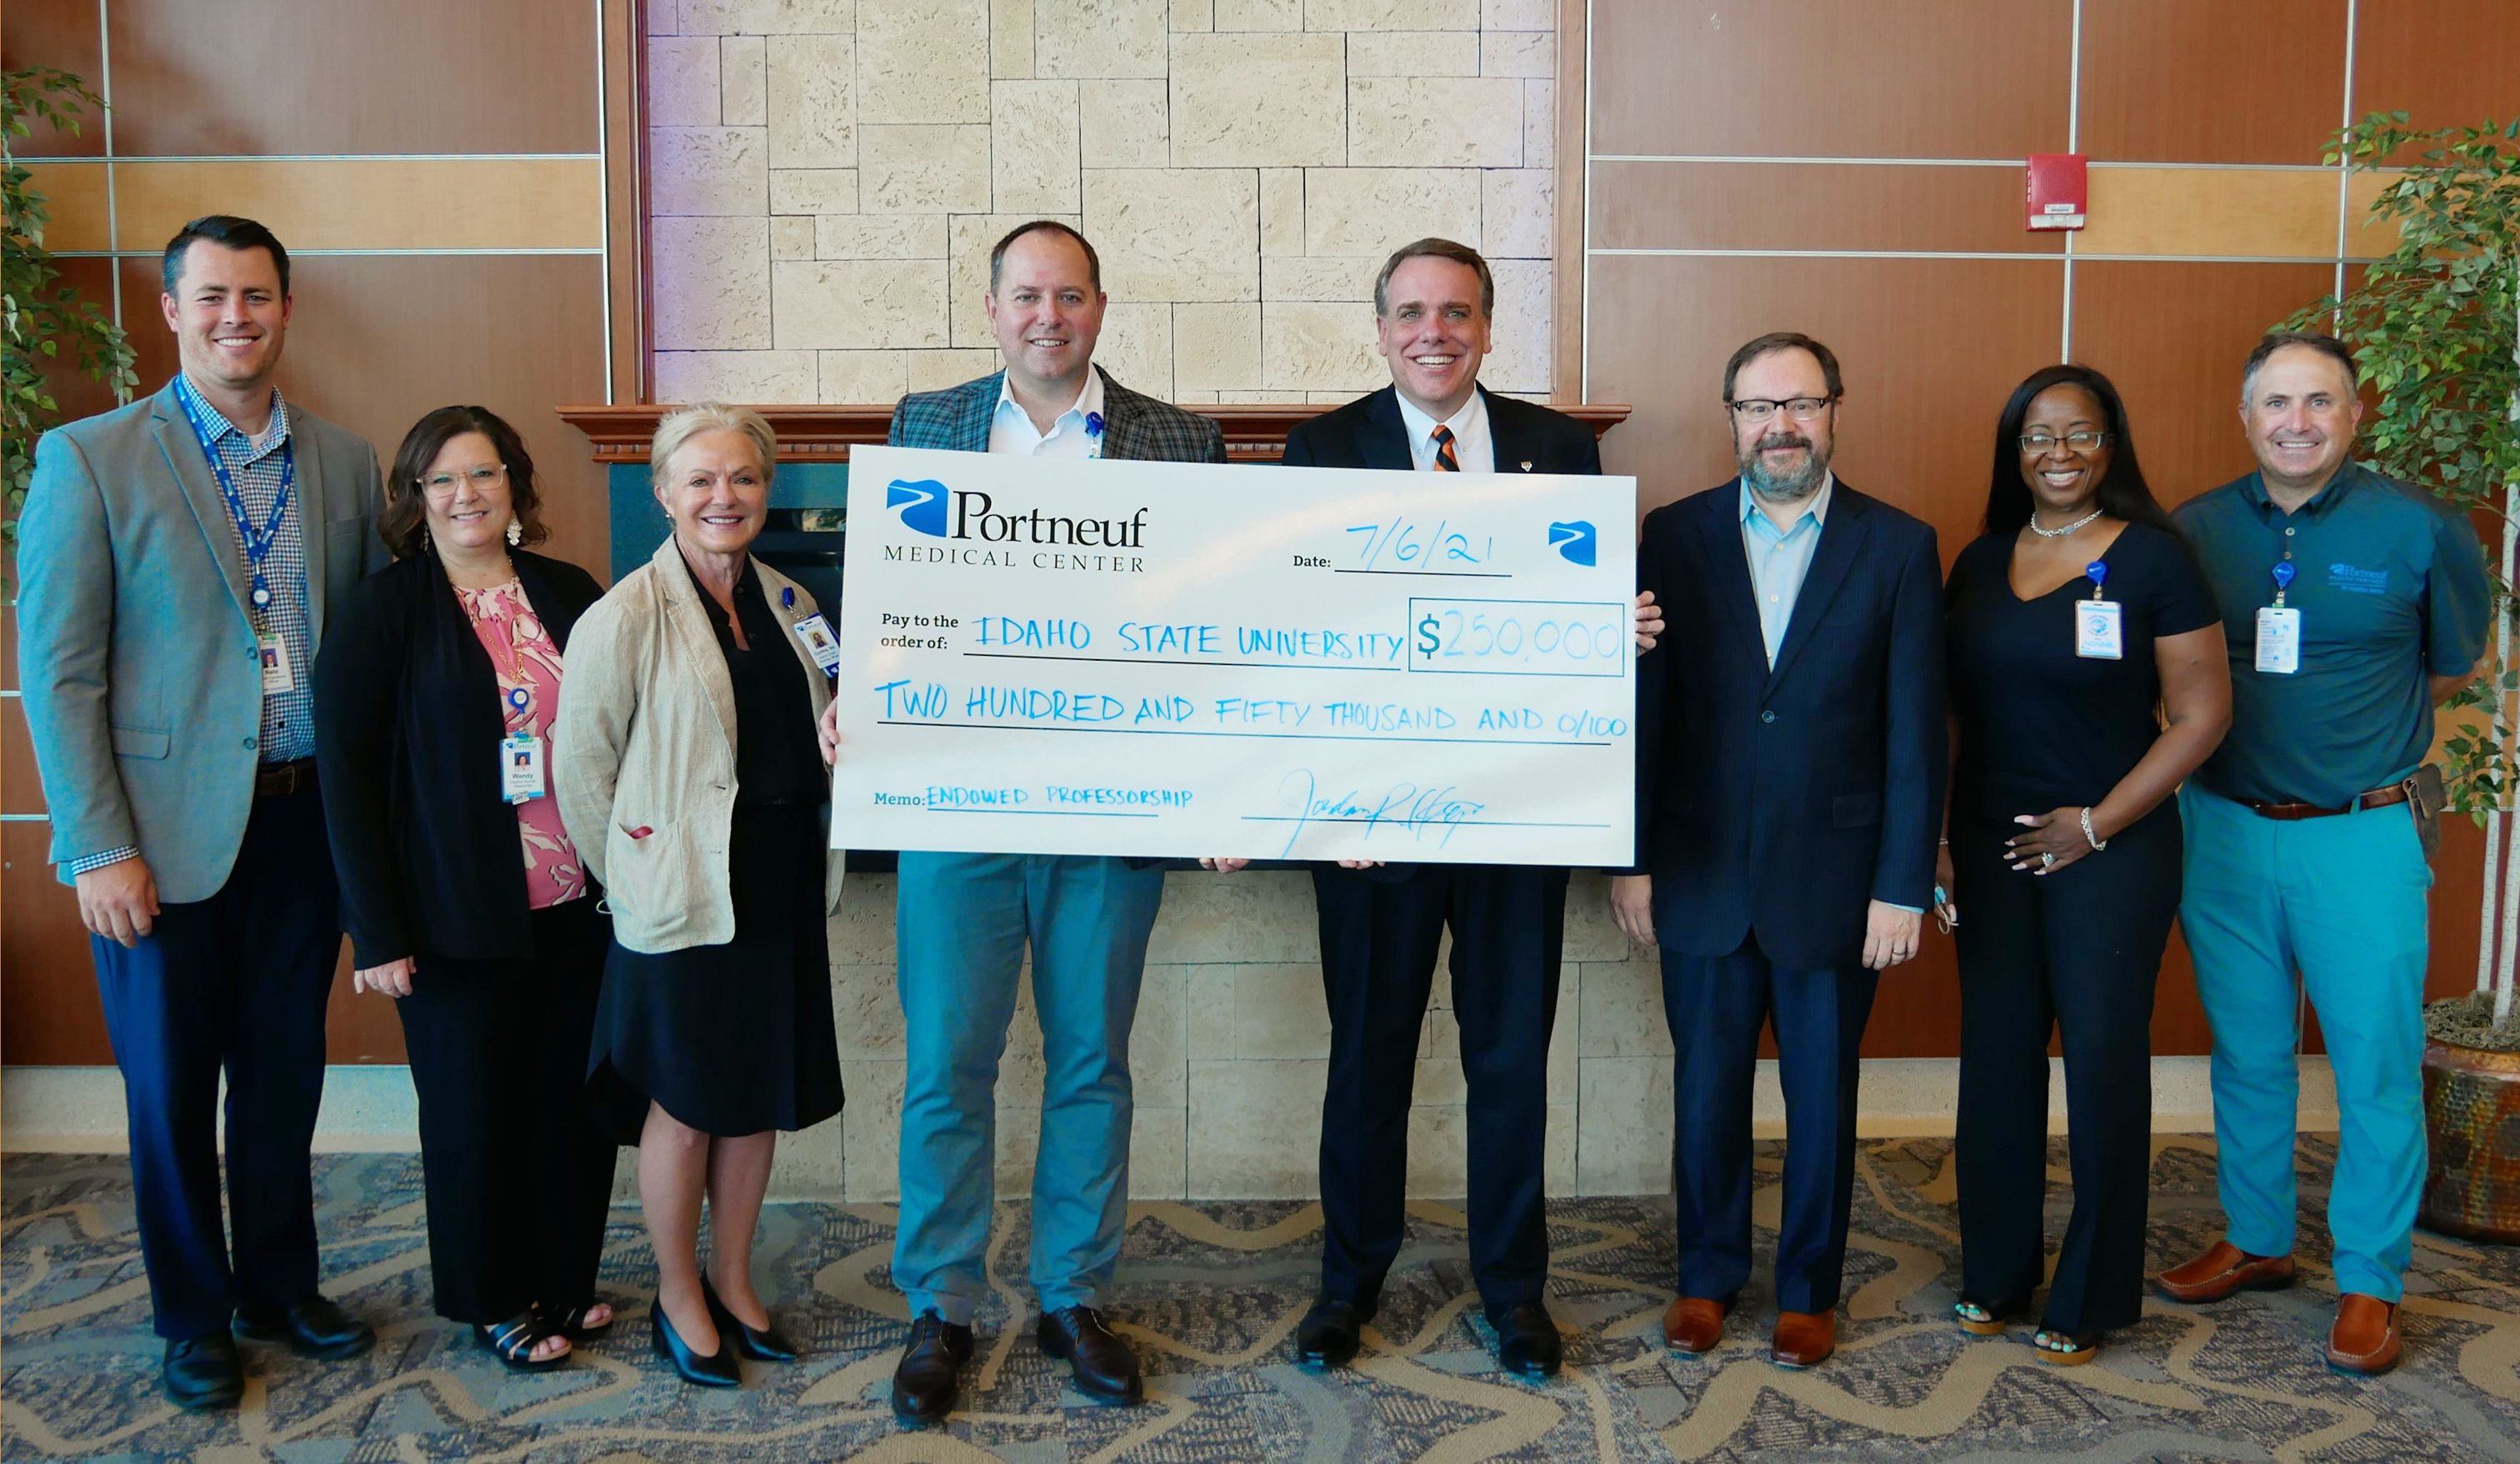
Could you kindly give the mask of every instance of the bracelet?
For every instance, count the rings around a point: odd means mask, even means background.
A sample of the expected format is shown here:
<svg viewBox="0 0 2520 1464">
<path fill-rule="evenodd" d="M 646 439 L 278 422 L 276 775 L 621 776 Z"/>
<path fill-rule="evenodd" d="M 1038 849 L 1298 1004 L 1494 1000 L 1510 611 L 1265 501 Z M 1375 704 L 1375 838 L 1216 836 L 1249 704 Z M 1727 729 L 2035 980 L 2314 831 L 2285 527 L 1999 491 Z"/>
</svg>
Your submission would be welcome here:
<svg viewBox="0 0 2520 1464">
<path fill-rule="evenodd" d="M 2106 849 L 2107 841 L 2100 839 L 2095 835 L 2089 807 L 2085 807 L 2080 814 L 2080 825 L 2092 851 L 2096 852 Z"/>
</svg>

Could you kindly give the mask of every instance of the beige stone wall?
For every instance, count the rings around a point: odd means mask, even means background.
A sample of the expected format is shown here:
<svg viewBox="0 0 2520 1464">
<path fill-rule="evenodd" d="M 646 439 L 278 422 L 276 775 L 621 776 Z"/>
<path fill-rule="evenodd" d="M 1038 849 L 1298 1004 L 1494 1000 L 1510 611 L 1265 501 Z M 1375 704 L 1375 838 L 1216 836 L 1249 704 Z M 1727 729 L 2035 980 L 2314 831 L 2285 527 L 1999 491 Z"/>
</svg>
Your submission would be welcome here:
<svg viewBox="0 0 2520 1464">
<path fill-rule="evenodd" d="M 1101 249 L 1111 305 L 1098 358 L 1127 386 L 1180 402 L 1344 401 L 1388 379 L 1372 352 L 1371 277 L 1390 247 L 1430 233 L 1469 242 L 1496 261 L 1496 352 L 1482 377 L 1496 390 L 1548 393 L 1554 116 L 1554 0 L 650 0 L 650 99 L 657 397 L 869 404 L 968 379 L 997 368 L 981 310 L 987 246 L 1016 221 L 1051 216 L 1080 227 Z"/>
<path fill-rule="evenodd" d="M 1151 946 L 1130 1057 L 1137 1104 L 1130 1187 L 1140 1200 L 1315 1196 L 1328 1036 L 1309 875 L 1272 871 L 1226 875 L 1172 874 Z M 1656 1193 L 1669 1188 L 1672 1125 L 1671 1053 L 1654 960 L 1632 948 L 1608 917 L 1600 876 L 1579 873 L 1568 898 L 1564 961 L 1548 1078 L 1547 1185 L 1553 1195 Z M 895 1200 L 903 1073 L 901 1014 L 894 988 L 893 882 L 889 876 L 853 876 L 832 928 L 835 1012 L 848 1099 L 841 1119 L 783 1139 L 777 1187 L 784 1194 L 832 1194 L 867 1203 Z M 1409 1187 L 1415 1195 L 1459 1196 L 1466 1192 L 1464 1088 L 1447 976 L 1440 966 L 1418 1058 Z M 998 1086 L 998 1181 L 1003 1196 L 1026 1193 L 1037 1136 L 1043 1068 L 1038 1023 L 1028 990 L 1020 998 Z"/>
</svg>

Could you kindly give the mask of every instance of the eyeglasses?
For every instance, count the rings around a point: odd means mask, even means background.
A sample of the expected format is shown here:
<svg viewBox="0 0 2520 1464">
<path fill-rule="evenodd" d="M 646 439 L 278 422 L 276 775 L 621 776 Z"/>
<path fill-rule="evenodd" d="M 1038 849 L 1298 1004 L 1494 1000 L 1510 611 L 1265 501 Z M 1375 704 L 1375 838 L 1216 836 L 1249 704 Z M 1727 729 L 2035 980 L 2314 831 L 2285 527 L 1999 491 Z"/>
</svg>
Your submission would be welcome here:
<svg viewBox="0 0 2520 1464">
<path fill-rule="evenodd" d="M 2087 455 L 2098 449 L 2107 441 L 2108 434 L 2096 431 L 2075 431 L 2060 438 L 2042 432 L 2026 432 L 2017 437 L 2018 446 L 2023 453 L 2033 455 L 2044 455 L 2053 450 L 2061 442 L 2074 453 Z"/>
<path fill-rule="evenodd" d="M 1731 400 L 1727 405 L 1733 415 L 1745 421 L 1758 422 L 1772 420 L 1779 409 L 1796 421 L 1810 421 L 1819 418 L 1835 402 L 1836 397 L 1799 397 L 1785 400 L 1760 399 Z"/>
<path fill-rule="evenodd" d="M 474 489 L 486 489 L 505 480 L 508 472 L 507 465 L 480 466 L 461 472 L 433 472 L 422 476 L 418 481 L 426 490 L 435 493 L 451 492 L 461 481 L 469 481 Z"/>
</svg>

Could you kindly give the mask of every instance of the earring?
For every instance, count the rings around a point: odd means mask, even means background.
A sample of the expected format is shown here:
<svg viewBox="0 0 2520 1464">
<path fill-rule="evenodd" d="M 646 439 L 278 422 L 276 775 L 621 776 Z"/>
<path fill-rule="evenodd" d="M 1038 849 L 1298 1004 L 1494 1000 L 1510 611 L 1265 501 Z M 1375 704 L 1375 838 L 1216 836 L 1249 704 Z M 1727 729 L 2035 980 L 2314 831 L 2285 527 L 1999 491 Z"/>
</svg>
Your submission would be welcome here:
<svg viewBox="0 0 2520 1464">
<path fill-rule="evenodd" d="M 522 533 L 520 522 L 512 516 L 506 528 L 506 540 L 509 546 L 516 547 L 521 545 Z"/>
<path fill-rule="evenodd" d="M 431 552 L 433 547 L 429 531 L 425 524 L 422 529 L 421 548 L 424 554 Z"/>
</svg>

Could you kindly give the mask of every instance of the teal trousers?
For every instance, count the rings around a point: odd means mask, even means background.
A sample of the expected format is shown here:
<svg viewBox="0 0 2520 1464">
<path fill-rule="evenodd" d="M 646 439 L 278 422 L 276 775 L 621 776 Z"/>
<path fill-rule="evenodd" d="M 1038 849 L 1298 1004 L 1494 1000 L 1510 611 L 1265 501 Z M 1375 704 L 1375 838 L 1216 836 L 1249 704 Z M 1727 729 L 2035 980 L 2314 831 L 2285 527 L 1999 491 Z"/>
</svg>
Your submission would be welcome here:
<svg viewBox="0 0 2520 1464">
<path fill-rule="evenodd" d="M 2219 1183 L 2230 1243 L 2253 1255 L 2286 1254 L 2294 1248 L 2299 998 L 2304 992 L 2318 1014 L 2334 1074 L 2341 1124 L 2339 1158 L 2329 1185 L 2328 1217 L 2338 1290 L 2399 1302 L 2426 1158 L 2420 1069 L 2430 874 L 2408 807 L 2393 806 L 2299 821 L 2271 821 L 2189 782 L 2181 795 L 2186 840 L 2182 923 L 2213 1033 L 2212 1074 Z"/>
<path fill-rule="evenodd" d="M 1044 1061 L 1031 1210 L 1030 1279 L 1043 1311 L 1093 1304 L 1114 1270 L 1125 1227 L 1133 1101 L 1128 1043 L 1141 989 L 1147 945 L 1163 896 L 1164 870 L 1102 857 L 915 853 L 900 854 L 897 908 L 897 988 L 905 1018 L 907 1057 L 899 1153 L 900 1206 L 893 1273 L 914 1318 L 926 1309 L 965 1326 L 989 1291 L 984 1265 L 993 1207 L 996 1084 L 1027 948 Z"/>
</svg>

